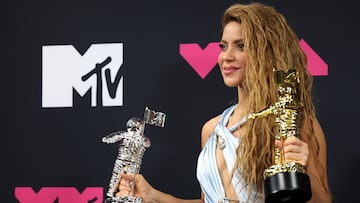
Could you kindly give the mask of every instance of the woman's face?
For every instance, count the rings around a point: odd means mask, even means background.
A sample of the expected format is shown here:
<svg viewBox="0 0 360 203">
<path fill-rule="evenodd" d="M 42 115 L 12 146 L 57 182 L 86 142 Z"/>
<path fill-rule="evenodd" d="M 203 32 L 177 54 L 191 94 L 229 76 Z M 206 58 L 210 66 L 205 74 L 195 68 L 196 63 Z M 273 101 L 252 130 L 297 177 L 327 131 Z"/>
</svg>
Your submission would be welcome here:
<svg viewBox="0 0 360 203">
<path fill-rule="evenodd" d="M 221 51 L 218 57 L 218 62 L 224 82 L 226 86 L 232 87 L 241 86 L 242 83 L 245 77 L 246 57 L 244 50 L 244 41 L 242 37 L 242 26 L 239 22 L 232 21 L 225 25 L 223 31 L 222 38 L 220 44 Z"/>
</svg>

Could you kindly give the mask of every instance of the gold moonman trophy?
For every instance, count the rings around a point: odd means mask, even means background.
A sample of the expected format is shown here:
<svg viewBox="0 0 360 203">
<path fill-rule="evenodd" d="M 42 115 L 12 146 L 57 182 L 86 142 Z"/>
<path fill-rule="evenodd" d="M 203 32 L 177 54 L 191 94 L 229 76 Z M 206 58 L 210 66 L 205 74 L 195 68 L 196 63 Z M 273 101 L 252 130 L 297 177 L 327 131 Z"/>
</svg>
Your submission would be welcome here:
<svg viewBox="0 0 360 203">
<path fill-rule="evenodd" d="M 288 138 L 294 136 L 299 137 L 302 125 L 303 115 L 303 105 L 300 99 L 298 86 L 300 81 L 296 69 L 289 69 L 287 72 L 279 70 L 274 70 L 274 74 L 277 85 L 278 101 L 272 106 L 258 113 L 253 113 L 249 115 L 248 119 L 253 119 L 266 117 L 270 115 L 275 115 L 275 122 L 276 132 L 275 139 L 283 142 Z M 284 202 L 293 203 L 304 203 L 312 197 L 309 177 L 306 173 L 306 167 L 298 163 L 292 162 L 285 163 L 283 151 L 276 147 L 275 148 L 274 165 L 271 166 L 264 171 L 264 183 L 263 181 L 265 202 L 268 203 L 280 203 Z"/>
<path fill-rule="evenodd" d="M 102 138 L 102 141 L 109 144 L 112 143 L 119 142 L 119 149 L 117 158 L 115 162 L 111 179 L 109 184 L 109 188 L 107 194 L 106 192 L 107 197 L 104 202 L 107 203 L 142 203 L 142 198 L 133 196 L 134 183 L 131 183 L 132 189 L 129 196 L 121 197 L 116 197 L 116 193 L 118 192 L 118 186 L 121 179 L 120 175 L 123 173 L 136 175 L 135 174 L 139 173 L 140 167 L 144 153 L 146 148 L 150 147 L 150 141 L 144 134 L 145 124 L 148 124 L 160 127 L 164 127 L 165 118 L 166 116 L 164 113 L 151 110 L 146 107 L 144 115 L 144 119 L 142 121 L 140 118 L 134 117 L 128 120 L 127 125 L 127 131 L 120 131 L 112 133 L 109 135 Z"/>
</svg>

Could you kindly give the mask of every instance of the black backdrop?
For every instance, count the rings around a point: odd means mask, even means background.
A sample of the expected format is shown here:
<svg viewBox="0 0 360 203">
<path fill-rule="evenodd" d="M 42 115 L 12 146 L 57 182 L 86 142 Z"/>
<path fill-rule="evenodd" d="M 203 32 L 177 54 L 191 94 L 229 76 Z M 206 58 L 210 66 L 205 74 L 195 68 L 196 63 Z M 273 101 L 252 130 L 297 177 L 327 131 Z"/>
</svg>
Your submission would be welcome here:
<svg viewBox="0 0 360 203">
<path fill-rule="evenodd" d="M 103 0 L 51 1 L 40 0 L 36 1 L 4 1 L 0 2 L 1 42 L 1 119 L 1 132 L 0 151 L 1 157 L 0 202 L 18 202 L 15 196 L 16 189 L 32 188 L 36 195 L 42 187 L 45 195 L 54 188 L 57 199 L 51 202 L 69 202 L 59 188 L 76 188 L 81 193 L 86 187 L 106 191 L 117 152 L 117 145 L 107 145 L 101 142 L 101 137 L 118 130 L 125 130 L 125 122 L 132 116 L 142 117 L 145 106 L 167 113 L 165 128 L 147 127 L 145 132 L 153 144 L 145 153 L 141 171 L 153 186 L 179 197 L 196 198 L 200 196 L 200 190 L 195 175 L 196 161 L 200 148 L 200 132 L 202 124 L 209 118 L 221 112 L 235 96 L 235 89 L 226 88 L 222 82 L 217 65 L 203 80 L 179 53 L 180 44 L 197 43 L 204 49 L 208 43 L 219 41 L 220 37 L 220 20 L 222 12 L 235 1 L 191 1 L 187 0 L 175 1 L 156 0 L 152 1 Z M 358 171 L 360 158 L 358 144 L 360 140 L 356 129 L 359 122 L 358 57 L 359 37 L 359 14 L 353 1 L 345 0 L 340 2 L 334 0 L 302 1 L 275 0 L 271 1 L 260 1 L 274 6 L 285 15 L 300 38 L 305 40 L 328 65 L 328 75 L 314 77 L 314 99 L 318 117 L 326 136 L 328 147 L 328 173 L 330 186 L 335 202 L 356 202 L 360 179 Z M 43 47 L 49 46 L 72 45 L 82 56 L 92 44 L 123 43 L 123 50 L 121 70 L 122 82 L 122 105 L 101 105 L 91 106 L 91 90 L 81 97 L 74 91 L 73 105 L 69 107 L 43 107 L 44 72 Z M 31 199 L 28 194 L 22 202 L 49 202 Z M 96 201 L 91 197 L 80 202 Z M 64 82 L 69 78 L 59 75 Z M 66 75 L 71 79 L 71 73 Z"/>
</svg>

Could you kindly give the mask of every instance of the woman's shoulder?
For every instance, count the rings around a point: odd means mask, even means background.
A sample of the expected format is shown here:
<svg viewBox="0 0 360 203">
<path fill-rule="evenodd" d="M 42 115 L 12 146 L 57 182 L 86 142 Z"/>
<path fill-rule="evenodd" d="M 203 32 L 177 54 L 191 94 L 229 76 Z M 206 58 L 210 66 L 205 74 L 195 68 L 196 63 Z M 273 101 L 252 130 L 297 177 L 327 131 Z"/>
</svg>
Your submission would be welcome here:
<svg viewBox="0 0 360 203">
<path fill-rule="evenodd" d="M 201 146 L 203 147 L 206 143 L 209 137 L 214 130 L 221 117 L 221 114 L 218 115 L 212 118 L 205 122 L 203 126 L 202 125 L 201 138 Z"/>
<path fill-rule="evenodd" d="M 210 131 L 210 133 L 212 132 L 219 121 L 221 117 L 221 114 L 218 115 L 212 118 L 205 122 L 202 128 L 203 132 L 204 130 L 206 131 Z"/>
<path fill-rule="evenodd" d="M 222 118 L 222 116 L 224 116 L 231 111 L 234 107 L 234 105 L 230 105 L 232 106 L 227 107 L 223 112 L 214 117 L 213 117 L 206 121 L 202 127 L 201 136 L 201 146 L 203 147 L 206 143 L 209 137 L 214 130 L 216 126 Z"/>
</svg>

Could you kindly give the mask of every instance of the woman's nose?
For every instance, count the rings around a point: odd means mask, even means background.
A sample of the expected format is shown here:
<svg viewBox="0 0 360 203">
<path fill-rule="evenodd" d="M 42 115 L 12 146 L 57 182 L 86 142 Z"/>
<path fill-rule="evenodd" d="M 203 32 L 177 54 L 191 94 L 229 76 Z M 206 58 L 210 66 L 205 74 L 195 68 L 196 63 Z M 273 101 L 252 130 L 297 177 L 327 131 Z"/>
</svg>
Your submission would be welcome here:
<svg viewBox="0 0 360 203">
<path fill-rule="evenodd" d="M 223 60 L 233 60 L 234 58 L 234 54 L 232 49 L 230 48 L 226 50 L 225 50 L 222 55 L 223 55 Z"/>
</svg>

